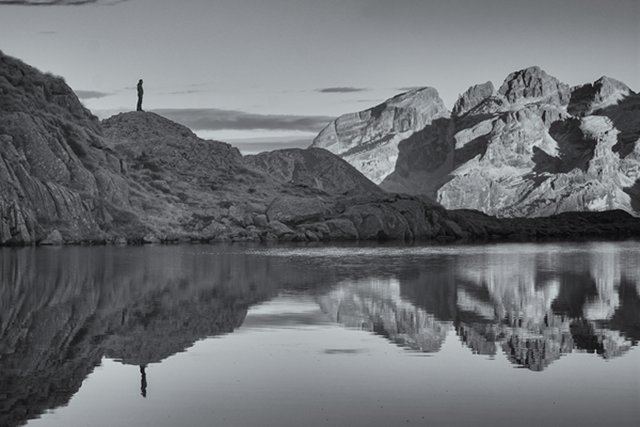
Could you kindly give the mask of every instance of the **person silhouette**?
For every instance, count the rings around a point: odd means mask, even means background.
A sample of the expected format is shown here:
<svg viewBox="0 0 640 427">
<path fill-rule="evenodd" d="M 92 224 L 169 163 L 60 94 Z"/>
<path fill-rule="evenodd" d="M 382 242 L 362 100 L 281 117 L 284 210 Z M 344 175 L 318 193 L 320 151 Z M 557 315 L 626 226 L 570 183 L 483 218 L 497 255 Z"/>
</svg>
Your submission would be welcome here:
<svg viewBox="0 0 640 427">
<path fill-rule="evenodd" d="M 144 92 L 143 87 L 143 81 L 144 80 L 140 79 L 137 85 L 138 102 L 137 103 L 137 111 L 143 111 L 142 108 L 143 96 Z"/>
<path fill-rule="evenodd" d="M 146 368 L 146 364 L 139 366 L 141 377 L 141 387 L 140 385 L 141 396 L 145 398 L 147 397 L 147 389 Z"/>
</svg>

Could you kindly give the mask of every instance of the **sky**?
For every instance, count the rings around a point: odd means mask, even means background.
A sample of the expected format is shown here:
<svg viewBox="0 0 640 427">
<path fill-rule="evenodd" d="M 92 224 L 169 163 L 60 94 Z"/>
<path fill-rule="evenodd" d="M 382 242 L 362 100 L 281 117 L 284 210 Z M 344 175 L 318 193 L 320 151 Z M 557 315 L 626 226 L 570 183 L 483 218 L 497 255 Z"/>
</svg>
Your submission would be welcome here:
<svg viewBox="0 0 640 427">
<path fill-rule="evenodd" d="M 63 76 L 89 109 L 102 118 L 135 108 L 137 79 L 144 78 L 144 106 L 189 126 L 201 136 L 242 145 L 246 151 L 308 145 L 319 130 L 335 116 L 368 108 L 410 88 L 428 86 L 436 88 L 449 108 L 467 87 L 490 80 L 498 87 L 510 72 L 536 64 L 571 86 L 591 82 L 604 75 L 619 79 L 636 91 L 640 90 L 640 0 L 175 0 L 0 0 L 0 50 L 44 71 Z"/>
</svg>

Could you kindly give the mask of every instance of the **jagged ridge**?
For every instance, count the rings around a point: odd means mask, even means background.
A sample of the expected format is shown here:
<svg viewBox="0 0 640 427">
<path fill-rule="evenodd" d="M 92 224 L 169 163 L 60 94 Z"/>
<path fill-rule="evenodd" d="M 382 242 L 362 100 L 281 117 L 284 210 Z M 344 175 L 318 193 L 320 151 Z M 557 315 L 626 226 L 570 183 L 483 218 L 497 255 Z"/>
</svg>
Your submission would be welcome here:
<svg viewBox="0 0 640 427">
<path fill-rule="evenodd" d="M 604 76 L 594 83 L 572 88 L 537 67 L 530 67 L 510 74 L 496 92 L 491 82 L 473 86 L 460 96 L 450 117 L 441 107 L 439 98 L 419 98 L 408 104 L 427 103 L 442 115 L 436 119 L 427 114 L 399 137 L 393 130 L 377 135 L 379 139 L 392 138 L 398 153 L 391 162 L 381 163 L 377 160 L 389 158 L 386 149 L 369 143 L 368 122 L 369 113 L 357 113 L 341 117 L 317 136 L 314 146 L 323 146 L 339 154 L 387 191 L 431 196 L 448 209 L 472 209 L 503 217 L 525 217 L 544 216 L 571 211 L 600 211 L 620 209 L 637 216 L 640 211 L 640 97 L 622 83 Z M 350 127 L 356 131 L 341 134 L 340 145 L 351 147 L 348 153 L 333 149 L 331 127 L 349 120 L 361 120 Z M 359 157 L 355 159 L 350 153 L 356 151 Z"/>
</svg>

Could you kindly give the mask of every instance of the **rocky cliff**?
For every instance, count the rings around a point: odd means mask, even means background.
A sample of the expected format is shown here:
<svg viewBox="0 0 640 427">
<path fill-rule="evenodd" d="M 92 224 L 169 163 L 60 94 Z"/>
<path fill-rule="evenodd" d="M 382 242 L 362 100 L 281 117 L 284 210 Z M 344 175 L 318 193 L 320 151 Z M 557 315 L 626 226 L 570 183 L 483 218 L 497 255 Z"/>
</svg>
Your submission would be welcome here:
<svg viewBox="0 0 640 427">
<path fill-rule="evenodd" d="M 100 135 L 100 124 L 80 102 L 71 89 L 59 78 L 43 74 L 29 66 L 0 52 L 0 160 L 0 244 L 32 243 L 50 238 L 55 239 L 62 233 L 70 239 L 101 239 L 105 225 L 110 222 L 113 212 L 119 208 L 126 209 L 129 189 L 121 174 L 121 164 L 118 158 L 106 145 Z M 54 228 L 60 232 L 49 236 Z"/>
<path fill-rule="evenodd" d="M 398 157 L 398 143 L 429 124 L 436 119 L 450 115 L 435 89 L 426 87 L 401 94 L 365 111 L 343 115 L 323 129 L 313 142 L 312 147 L 323 148 L 339 155 L 353 165 L 368 178 L 379 185 L 393 169 Z"/>
<path fill-rule="evenodd" d="M 531 217 L 552 215 L 570 211 L 599 211 L 622 209 L 634 215 L 640 215 L 640 96 L 619 81 L 604 76 L 593 83 L 571 88 L 536 66 L 510 73 L 496 92 L 491 81 L 471 87 L 459 97 L 450 117 L 436 98 L 404 100 L 409 106 L 425 102 L 438 106 L 435 116 L 432 110 L 424 113 L 424 119 L 411 121 L 412 127 L 399 134 L 395 127 L 385 133 L 397 149 L 397 157 L 390 157 L 385 149 L 370 143 L 370 133 L 367 126 L 351 127 L 349 132 L 336 133 L 329 127 L 319 134 L 313 146 L 322 146 L 339 154 L 387 191 L 429 195 L 448 209 L 472 209 L 503 217 Z M 339 130 L 339 124 L 361 117 L 369 119 L 370 112 L 341 116 L 332 126 Z M 371 162 L 364 164 L 359 158 L 391 160 L 389 164 Z M 382 132 L 375 137 L 381 141 L 386 136 Z M 358 151 L 359 160 L 351 155 Z M 401 96 L 411 98 L 412 92 Z"/>
</svg>

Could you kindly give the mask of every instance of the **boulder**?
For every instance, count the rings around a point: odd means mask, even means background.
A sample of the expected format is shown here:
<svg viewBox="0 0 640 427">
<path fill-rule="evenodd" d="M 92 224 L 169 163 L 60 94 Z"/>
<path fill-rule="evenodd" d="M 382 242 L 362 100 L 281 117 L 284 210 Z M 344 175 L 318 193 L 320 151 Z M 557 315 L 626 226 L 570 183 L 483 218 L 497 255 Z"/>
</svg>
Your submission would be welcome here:
<svg viewBox="0 0 640 427">
<path fill-rule="evenodd" d="M 41 241 L 40 242 L 41 245 L 48 246 L 59 246 L 64 244 L 64 240 L 61 234 L 58 230 L 53 230 L 52 232 L 48 234 L 46 238 Z"/>
<path fill-rule="evenodd" d="M 330 204 L 328 200 L 318 196 L 311 196 L 307 197 L 284 195 L 275 198 L 268 207 L 267 211 L 267 215 L 270 221 L 279 221 L 288 224 L 294 224 L 304 222 L 317 221 L 323 219 L 326 215 L 330 214 Z"/>
</svg>

